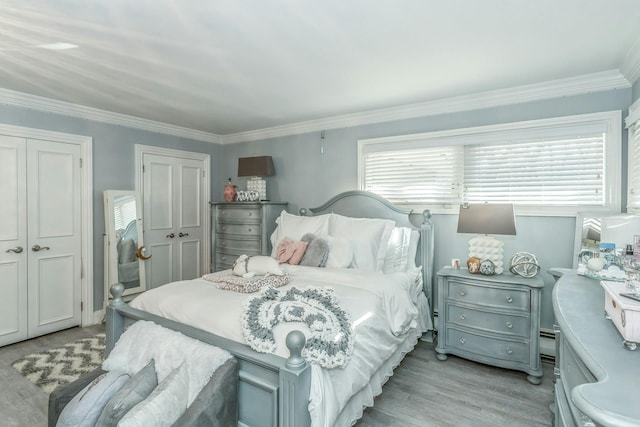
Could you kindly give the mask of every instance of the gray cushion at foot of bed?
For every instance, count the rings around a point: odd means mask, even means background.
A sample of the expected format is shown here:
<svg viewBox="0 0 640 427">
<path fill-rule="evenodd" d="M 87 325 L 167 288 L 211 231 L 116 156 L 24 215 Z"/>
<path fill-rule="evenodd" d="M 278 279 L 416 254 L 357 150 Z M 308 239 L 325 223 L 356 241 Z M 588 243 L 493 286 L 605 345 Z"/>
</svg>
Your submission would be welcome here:
<svg viewBox="0 0 640 427">
<path fill-rule="evenodd" d="M 186 412 L 174 423 L 174 427 L 227 427 L 238 423 L 238 378 L 239 364 L 235 358 L 229 359 L 216 370 L 208 383 L 202 389 Z M 73 397 L 87 385 L 105 371 L 97 369 L 71 383 L 56 389 L 49 395 L 49 404 L 48 423 L 49 427 L 55 427 L 61 412 Z"/>
</svg>

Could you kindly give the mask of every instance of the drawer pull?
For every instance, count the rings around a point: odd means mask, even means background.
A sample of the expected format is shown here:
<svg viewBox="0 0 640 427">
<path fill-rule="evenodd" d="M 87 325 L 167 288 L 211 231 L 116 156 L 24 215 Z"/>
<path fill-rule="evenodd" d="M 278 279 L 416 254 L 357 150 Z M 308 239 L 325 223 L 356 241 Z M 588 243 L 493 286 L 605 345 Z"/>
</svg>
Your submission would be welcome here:
<svg viewBox="0 0 640 427">
<path fill-rule="evenodd" d="M 252 232 L 252 228 L 248 228 L 248 232 Z"/>
<path fill-rule="evenodd" d="M 466 294 L 467 293 L 463 290 L 460 290 L 459 292 L 460 296 L 465 296 Z"/>
<path fill-rule="evenodd" d="M 558 367 L 554 367 L 553 370 L 554 375 L 556 378 L 560 378 L 561 376 L 561 372 L 559 368 Z"/>
<path fill-rule="evenodd" d="M 465 314 L 462 314 L 458 317 L 462 320 L 465 320 L 466 317 Z"/>
<path fill-rule="evenodd" d="M 252 212 L 250 212 L 249 211 L 248 216 L 252 216 Z"/>
<path fill-rule="evenodd" d="M 513 324 L 511 322 L 507 322 L 506 325 L 508 329 L 512 329 L 513 328 Z"/>
<path fill-rule="evenodd" d="M 461 338 L 460 337 L 459 342 L 464 345 L 466 341 L 465 338 Z"/>
<path fill-rule="evenodd" d="M 507 347 L 506 349 L 506 353 L 510 355 L 513 353 L 513 349 L 512 351 L 511 347 Z"/>
<path fill-rule="evenodd" d="M 513 302 L 513 298 L 510 296 L 506 298 L 506 301 L 509 303 Z"/>
</svg>

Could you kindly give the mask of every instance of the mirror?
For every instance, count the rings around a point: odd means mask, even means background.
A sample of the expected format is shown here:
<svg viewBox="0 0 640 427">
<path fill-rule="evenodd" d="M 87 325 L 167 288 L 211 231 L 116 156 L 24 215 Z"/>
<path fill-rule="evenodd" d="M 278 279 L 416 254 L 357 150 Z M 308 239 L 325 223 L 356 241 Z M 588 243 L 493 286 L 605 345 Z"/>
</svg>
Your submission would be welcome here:
<svg viewBox="0 0 640 427">
<path fill-rule="evenodd" d="M 108 190 L 104 192 L 105 222 L 105 302 L 110 299 L 109 288 L 116 283 L 122 283 L 125 288 L 124 295 L 136 294 L 146 290 L 144 261 L 150 258 L 145 255 L 144 251 L 142 217 L 140 198 L 139 194 L 134 191 Z"/>
<path fill-rule="evenodd" d="M 620 257 L 626 256 L 627 246 L 631 244 L 631 248 L 635 253 L 636 257 L 640 257 L 640 240 L 636 248 L 636 236 L 640 236 L 640 216 L 629 214 L 579 213 L 576 218 L 576 228 L 574 246 L 573 268 L 578 268 L 585 265 L 589 259 L 595 255 L 600 256 L 602 252 L 606 252 L 605 256 L 610 255 Z M 601 244 L 609 244 L 601 250 Z"/>
</svg>

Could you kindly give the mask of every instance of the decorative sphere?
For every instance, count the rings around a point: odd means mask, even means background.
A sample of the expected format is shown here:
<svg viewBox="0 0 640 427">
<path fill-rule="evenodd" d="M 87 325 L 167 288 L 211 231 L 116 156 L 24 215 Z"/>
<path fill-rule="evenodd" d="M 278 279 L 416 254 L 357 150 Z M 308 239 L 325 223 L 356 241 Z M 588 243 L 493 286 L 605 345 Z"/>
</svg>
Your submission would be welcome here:
<svg viewBox="0 0 640 427">
<path fill-rule="evenodd" d="M 527 252 L 518 252 L 511 258 L 509 271 L 514 274 L 517 274 L 523 277 L 528 278 L 534 277 L 539 271 L 540 267 L 539 263 L 535 255 Z"/>
<path fill-rule="evenodd" d="M 475 257 L 472 257 L 467 260 L 467 264 L 468 270 L 470 273 L 475 274 L 479 272 L 481 264 L 481 260 L 480 259 Z"/>
<path fill-rule="evenodd" d="M 481 263 L 479 271 L 481 274 L 489 276 L 495 274 L 495 272 L 496 268 L 494 263 L 490 260 L 483 260 Z"/>
</svg>

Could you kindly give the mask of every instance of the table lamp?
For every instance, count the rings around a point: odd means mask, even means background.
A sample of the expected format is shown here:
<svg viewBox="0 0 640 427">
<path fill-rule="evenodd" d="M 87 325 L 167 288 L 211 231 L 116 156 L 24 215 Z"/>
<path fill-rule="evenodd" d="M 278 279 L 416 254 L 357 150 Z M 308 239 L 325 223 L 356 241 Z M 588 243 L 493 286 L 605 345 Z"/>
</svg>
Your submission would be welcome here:
<svg viewBox="0 0 640 427">
<path fill-rule="evenodd" d="M 268 200 L 267 197 L 266 182 L 262 177 L 275 175 L 275 171 L 272 158 L 271 156 L 259 156 L 255 157 L 251 157 L 239 158 L 238 163 L 238 177 L 250 177 L 247 183 L 247 191 L 257 191 L 260 195 L 260 200 Z"/>
<path fill-rule="evenodd" d="M 486 204 L 466 205 L 461 205 L 459 213 L 457 232 L 461 233 L 484 234 L 473 238 L 469 241 L 469 258 L 474 257 L 483 261 L 488 260 L 492 261 L 495 266 L 495 274 L 501 274 L 504 268 L 503 253 L 503 247 L 504 243 L 489 235 L 516 235 L 514 210 L 512 204 Z"/>
</svg>

